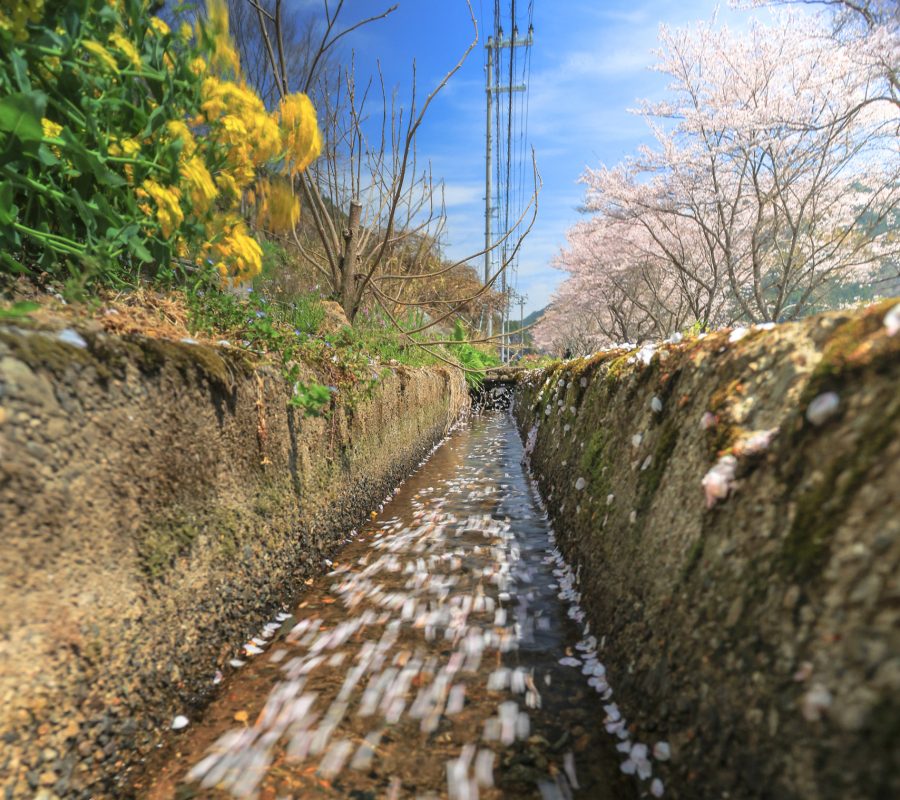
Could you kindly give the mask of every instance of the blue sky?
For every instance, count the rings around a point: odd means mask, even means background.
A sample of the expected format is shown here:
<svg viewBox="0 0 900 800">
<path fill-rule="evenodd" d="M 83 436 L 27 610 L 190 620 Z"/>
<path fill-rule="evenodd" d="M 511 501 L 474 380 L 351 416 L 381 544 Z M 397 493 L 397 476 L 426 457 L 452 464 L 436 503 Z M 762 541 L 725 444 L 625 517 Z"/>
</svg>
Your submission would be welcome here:
<svg viewBox="0 0 900 800">
<path fill-rule="evenodd" d="M 711 20 L 719 5 L 713 0 L 593 0 L 534 0 L 535 38 L 531 56 L 529 135 L 543 180 L 538 220 L 520 255 L 518 285 L 529 296 L 526 312 L 545 306 L 554 287 L 564 276 L 549 264 L 563 243 L 566 229 L 577 220 L 583 190 L 577 179 L 587 165 L 615 164 L 647 138 L 643 120 L 627 112 L 642 98 L 660 97 L 665 89 L 665 78 L 650 70 L 659 25 L 682 26 L 698 20 Z M 429 110 L 419 137 L 419 159 L 431 161 L 435 177 L 445 179 L 448 210 L 446 253 L 457 258 L 478 251 L 483 243 L 484 175 L 484 30 L 493 28 L 493 2 L 472 0 L 479 28 L 479 42 L 466 63 Z M 417 64 L 419 97 L 423 97 L 455 63 L 472 38 L 472 26 L 464 0 L 399 0 L 399 9 L 387 19 L 373 24 L 348 37 L 361 71 L 373 69 L 380 58 L 387 84 L 399 87 L 402 97 L 408 97 L 413 59 Z M 347 0 L 346 22 L 378 12 L 391 4 L 362 0 Z M 724 3 L 718 19 L 740 24 L 748 12 L 730 11 Z M 293 0 L 307 6 L 314 0 Z"/>
</svg>

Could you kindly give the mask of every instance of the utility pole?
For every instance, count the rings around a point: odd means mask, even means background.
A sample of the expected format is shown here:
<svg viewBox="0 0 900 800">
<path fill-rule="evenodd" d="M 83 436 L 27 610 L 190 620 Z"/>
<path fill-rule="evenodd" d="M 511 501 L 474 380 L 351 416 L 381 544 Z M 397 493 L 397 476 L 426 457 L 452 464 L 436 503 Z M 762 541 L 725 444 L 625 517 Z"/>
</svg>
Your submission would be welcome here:
<svg viewBox="0 0 900 800">
<path fill-rule="evenodd" d="M 528 299 L 527 295 L 519 294 L 518 297 L 518 303 L 520 307 L 520 327 L 519 331 L 520 335 L 520 359 L 524 352 L 525 348 L 524 339 L 524 306 Z"/>
<path fill-rule="evenodd" d="M 485 241 L 484 264 L 484 282 L 486 287 L 491 278 L 491 220 L 492 216 L 491 195 L 492 157 L 493 144 L 492 139 L 492 98 L 494 38 L 489 36 L 486 44 L 487 54 L 486 79 L 486 181 L 485 204 Z M 493 315 L 488 302 L 485 303 L 485 310 L 487 321 L 487 333 L 488 337 L 492 336 L 492 327 Z"/>
<path fill-rule="evenodd" d="M 530 47 L 533 42 L 533 27 L 529 26 L 528 35 L 524 39 L 519 37 L 517 27 L 513 27 L 513 37 L 505 38 L 498 19 L 494 21 L 497 26 L 497 37 L 489 37 L 485 46 L 487 56 L 485 72 L 486 78 L 486 129 L 485 226 L 484 281 L 486 286 L 491 279 L 492 271 L 491 258 L 493 206 L 491 201 L 492 189 L 492 156 L 493 152 L 492 117 L 493 98 L 503 93 L 524 92 L 527 88 L 526 84 L 512 85 L 502 85 L 495 83 L 494 74 L 495 55 L 499 64 L 500 50 L 521 47 Z M 493 311 L 486 302 L 485 309 L 487 320 L 487 337 L 493 336 Z M 506 294 L 506 272 L 504 263 L 506 259 L 506 248 L 504 247 L 500 263 L 503 271 L 501 277 L 501 291 Z"/>
<path fill-rule="evenodd" d="M 524 334 L 521 330 L 524 324 L 524 306 L 527 301 L 527 296 L 516 292 L 512 287 L 508 287 L 507 293 L 508 309 L 517 304 L 520 306 L 519 352 L 524 351 Z M 511 342 L 504 338 L 501 348 L 501 360 L 505 363 L 510 363 L 514 349 Z M 504 322 L 503 332 L 506 333 L 511 322 L 507 323 Z M 512 339 L 513 335 L 511 332 L 508 338 Z"/>
</svg>

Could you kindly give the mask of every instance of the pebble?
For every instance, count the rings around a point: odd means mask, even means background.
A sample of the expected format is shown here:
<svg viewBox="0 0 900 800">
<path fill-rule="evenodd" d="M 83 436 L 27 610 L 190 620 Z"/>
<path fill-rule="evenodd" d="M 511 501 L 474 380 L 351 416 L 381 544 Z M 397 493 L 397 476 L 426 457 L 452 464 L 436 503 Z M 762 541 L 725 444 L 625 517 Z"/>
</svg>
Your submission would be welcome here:
<svg viewBox="0 0 900 800">
<path fill-rule="evenodd" d="M 86 341 L 78 332 L 71 328 L 66 328 L 57 333 L 56 338 L 62 342 L 76 347 L 80 349 L 86 349 L 88 345 Z"/>
<path fill-rule="evenodd" d="M 817 396 L 809 405 L 806 412 L 806 417 L 809 422 L 816 426 L 821 426 L 832 417 L 836 414 L 840 406 L 840 399 L 837 393 L 833 392 L 827 392 Z"/>
<path fill-rule="evenodd" d="M 886 314 L 883 320 L 883 323 L 889 336 L 894 336 L 900 333 L 900 302 L 891 308 Z"/>
</svg>

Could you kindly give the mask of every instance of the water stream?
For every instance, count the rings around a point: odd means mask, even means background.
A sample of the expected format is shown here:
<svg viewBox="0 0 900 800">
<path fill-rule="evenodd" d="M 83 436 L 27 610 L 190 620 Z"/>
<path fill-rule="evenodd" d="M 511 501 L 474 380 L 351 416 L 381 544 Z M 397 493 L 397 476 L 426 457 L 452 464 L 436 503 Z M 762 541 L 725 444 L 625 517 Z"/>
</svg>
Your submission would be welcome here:
<svg viewBox="0 0 900 800">
<path fill-rule="evenodd" d="M 621 799 L 637 797 L 636 783 L 620 771 L 623 755 L 615 747 L 627 739 L 596 653 L 597 644 L 578 609 L 575 579 L 554 548 L 552 532 L 522 465 L 523 447 L 508 415 L 497 411 L 480 414 L 454 433 L 398 491 L 378 516 L 338 553 L 329 574 L 312 580 L 298 607 L 284 612 L 247 645 L 223 691 L 201 719 L 179 731 L 178 750 L 156 776 L 145 797 L 276 798 L 336 797 L 357 798 L 562 798 Z"/>
</svg>

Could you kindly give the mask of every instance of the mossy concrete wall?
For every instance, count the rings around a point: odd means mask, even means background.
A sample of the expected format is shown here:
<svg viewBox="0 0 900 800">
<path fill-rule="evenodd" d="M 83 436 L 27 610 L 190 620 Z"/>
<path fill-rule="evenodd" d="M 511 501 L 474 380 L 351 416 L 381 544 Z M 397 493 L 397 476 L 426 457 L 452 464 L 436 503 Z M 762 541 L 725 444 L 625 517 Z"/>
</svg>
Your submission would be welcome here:
<svg viewBox="0 0 900 800">
<path fill-rule="evenodd" d="M 443 436 L 469 401 L 464 381 L 457 371 L 395 367 L 382 376 L 371 398 L 337 406 L 329 418 L 305 418 L 287 406 L 288 389 L 276 368 L 252 363 L 233 350 L 178 342 L 109 336 L 97 331 L 26 330 L 0 326 L 0 775 L 5 797 L 128 797 L 129 769 L 162 739 L 176 713 L 192 716 L 212 692 L 214 675 L 284 602 L 296 596 L 305 578 L 320 571 L 326 557 Z"/>
<path fill-rule="evenodd" d="M 617 700 L 635 741 L 671 743 L 672 761 L 655 765 L 670 798 L 854 799 L 900 797 L 900 334 L 889 335 L 884 316 L 897 300 L 859 312 L 832 314 L 768 330 L 726 331 L 654 349 L 602 353 L 518 377 L 515 412 L 523 437 L 531 437 L 531 467 L 545 498 L 565 556 L 580 569 L 582 601 L 590 616 Z"/>
</svg>

